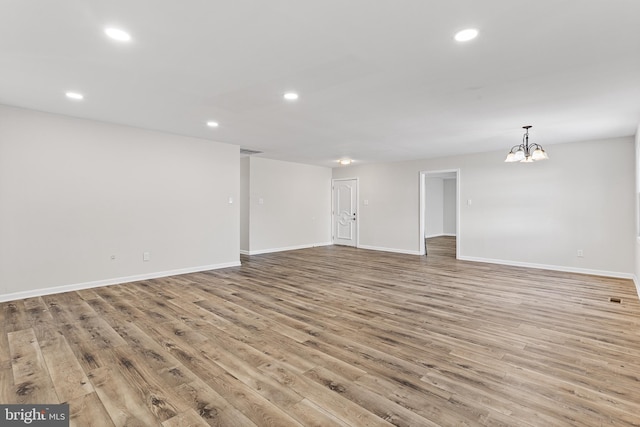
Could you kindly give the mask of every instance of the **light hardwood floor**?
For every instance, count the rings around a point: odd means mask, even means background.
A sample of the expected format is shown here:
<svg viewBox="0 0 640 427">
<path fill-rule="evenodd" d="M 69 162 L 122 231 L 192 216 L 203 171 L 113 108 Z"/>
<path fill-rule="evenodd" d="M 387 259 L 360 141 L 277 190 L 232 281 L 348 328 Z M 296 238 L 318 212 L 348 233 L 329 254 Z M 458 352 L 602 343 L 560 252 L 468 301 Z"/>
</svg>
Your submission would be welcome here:
<svg viewBox="0 0 640 427">
<path fill-rule="evenodd" d="M 452 258 L 456 257 L 456 236 L 439 236 L 425 239 L 425 242 L 427 250 L 427 256 L 440 256 Z"/>
<path fill-rule="evenodd" d="M 69 403 L 74 426 L 390 426 L 640 426 L 640 306 L 632 281 L 459 261 L 435 252 L 425 257 L 377 252 L 334 246 L 247 257 L 239 267 L 21 300 L 0 304 L 0 403 Z M 609 297 L 621 298 L 621 303 L 609 302 Z"/>
</svg>

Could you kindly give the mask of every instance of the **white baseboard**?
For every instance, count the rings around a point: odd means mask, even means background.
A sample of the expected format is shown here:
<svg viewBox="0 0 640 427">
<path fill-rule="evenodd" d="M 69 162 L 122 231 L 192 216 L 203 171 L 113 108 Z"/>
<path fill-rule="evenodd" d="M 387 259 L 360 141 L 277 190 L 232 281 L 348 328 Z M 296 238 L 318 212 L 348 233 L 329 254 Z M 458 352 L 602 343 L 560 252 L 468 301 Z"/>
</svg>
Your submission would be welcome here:
<svg viewBox="0 0 640 427">
<path fill-rule="evenodd" d="M 425 238 L 430 238 L 441 237 L 445 236 L 446 237 L 456 237 L 456 234 L 447 233 L 443 233 L 441 234 L 425 235 Z"/>
<path fill-rule="evenodd" d="M 16 300 L 73 291 L 126 283 L 163 277 L 173 276 L 197 272 L 240 266 L 240 261 L 235 262 L 225 263 L 219 264 L 187 268 L 123 277 L 102 280 L 75 284 L 17 292 L 8 294 L 0 295 L 0 302 L 4 302 Z"/>
<path fill-rule="evenodd" d="M 476 257 L 460 256 L 458 260 L 496 264 L 521 267 L 541 269 L 548 270 L 583 274 L 626 279 L 633 279 L 634 275 L 630 273 L 624 273 L 601 270 L 597 270 L 563 266 L 531 263 L 506 260 L 492 259 Z"/>
<path fill-rule="evenodd" d="M 0 295 L 0 302 L 4 302 L 47 295 L 119 284 L 204 271 L 241 266 L 240 261 L 234 262 L 172 270 L 96 281 L 18 292 Z M 634 280 L 633 281 L 640 299 L 640 282 L 635 274 L 597 270 L 551 265 L 493 259 L 476 257 L 460 256 L 458 260 L 523 267 L 601 276 Z M 254 251 L 239 251 L 248 255 L 252 255 L 285 251 L 321 246 L 329 246 L 333 243 L 327 243 Z M 420 255 L 419 251 L 414 251 L 374 246 L 360 245 L 358 249 L 362 249 L 413 255 Z"/>
<path fill-rule="evenodd" d="M 396 253 L 412 255 L 421 255 L 419 251 L 415 251 L 400 249 L 381 247 L 362 245 L 358 246 L 359 249 L 363 249 L 379 251 Z"/>
<path fill-rule="evenodd" d="M 250 255 L 249 251 L 247 250 L 240 250 L 240 254 L 245 255 Z"/>
<path fill-rule="evenodd" d="M 262 254 L 279 252 L 317 247 L 324 246 L 330 246 L 334 243 L 330 242 L 321 242 L 323 243 L 318 243 L 303 245 L 284 247 L 264 249 L 257 250 L 251 251 L 242 251 L 239 253 L 247 255 L 257 255 Z"/>
</svg>

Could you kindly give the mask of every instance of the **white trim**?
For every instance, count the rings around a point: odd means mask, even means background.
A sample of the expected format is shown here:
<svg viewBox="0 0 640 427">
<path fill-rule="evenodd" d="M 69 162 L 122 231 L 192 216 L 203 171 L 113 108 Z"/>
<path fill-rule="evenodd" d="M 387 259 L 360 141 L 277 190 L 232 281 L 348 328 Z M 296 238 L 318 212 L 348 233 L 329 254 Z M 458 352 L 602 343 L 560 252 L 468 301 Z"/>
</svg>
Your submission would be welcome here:
<svg viewBox="0 0 640 427">
<path fill-rule="evenodd" d="M 633 279 L 634 275 L 630 273 L 615 272 L 602 270 L 597 270 L 580 268 L 554 265 L 541 264 L 515 261 L 494 259 L 476 257 L 460 256 L 459 260 L 477 262 L 513 266 L 539 269 L 583 274 L 626 279 Z"/>
<path fill-rule="evenodd" d="M 461 170 L 457 168 L 456 175 L 456 237 L 460 236 L 461 237 L 456 239 L 456 259 L 460 259 L 462 255 L 462 243 L 461 218 Z"/>
<path fill-rule="evenodd" d="M 158 278 L 211 270 L 241 266 L 239 261 L 227 263 L 171 270 L 131 276 L 100 280 L 96 281 L 73 284 L 12 293 L 0 295 L 0 302 L 4 302 L 53 294 L 93 288 Z"/>
<path fill-rule="evenodd" d="M 246 250 L 240 250 L 240 254 L 245 255 L 250 255 L 250 252 Z"/>
<path fill-rule="evenodd" d="M 633 273 L 632 279 L 636 287 L 637 292 L 640 299 L 640 282 L 638 281 L 638 277 L 634 274 Z"/>
<path fill-rule="evenodd" d="M 446 233 L 440 233 L 442 234 L 426 235 L 425 234 L 425 238 L 443 237 L 456 237 L 456 234 Z"/>
<path fill-rule="evenodd" d="M 381 247 L 370 246 L 364 245 L 359 246 L 360 249 L 364 249 L 378 251 L 389 252 L 402 254 L 413 255 L 425 255 L 420 253 L 419 251 L 415 251 L 400 249 Z"/>
<path fill-rule="evenodd" d="M 331 242 L 323 242 L 321 243 L 317 243 L 304 245 L 294 246 L 275 248 L 264 249 L 252 251 L 244 251 L 245 254 L 250 255 L 256 255 L 270 253 L 280 252 L 294 250 L 304 249 L 322 246 L 330 246 L 334 244 Z M 243 253 L 243 251 L 240 252 Z"/>
<path fill-rule="evenodd" d="M 425 220 L 426 208 L 426 199 L 425 195 L 426 187 L 426 173 L 422 171 L 419 174 L 419 236 L 424 236 L 421 239 L 420 237 L 418 255 L 426 255 L 427 251 L 425 239 L 426 237 L 426 224 Z"/>
<path fill-rule="evenodd" d="M 424 170 L 419 172 L 419 236 L 425 236 L 425 238 L 444 236 L 453 236 L 462 235 L 460 229 L 460 212 L 461 206 L 460 202 L 461 186 L 461 170 L 459 169 L 432 170 Z M 444 173 L 456 173 L 456 234 L 442 234 L 435 236 L 426 236 L 425 212 L 426 208 L 425 204 L 426 202 L 426 185 L 425 180 L 430 175 L 437 175 Z M 424 239 L 420 239 L 418 255 L 424 255 L 427 253 Z M 461 238 L 456 243 L 456 259 L 461 259 Z"/>
</svg>

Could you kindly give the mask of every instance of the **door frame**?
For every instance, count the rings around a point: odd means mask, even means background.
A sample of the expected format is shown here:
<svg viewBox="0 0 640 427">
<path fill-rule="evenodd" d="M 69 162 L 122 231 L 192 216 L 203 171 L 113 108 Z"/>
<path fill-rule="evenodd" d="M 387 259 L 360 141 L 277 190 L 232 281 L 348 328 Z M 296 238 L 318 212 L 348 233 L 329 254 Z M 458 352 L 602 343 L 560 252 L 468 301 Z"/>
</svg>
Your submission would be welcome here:
<svg viewBox="0 0 640 427">
<path fill-rule="evenodd" d="M 461 185 L 460 178 L 460 169 L 445 169 L 441 170 L 430 170 L 420 171 L 419 176 L 419 230 L 420 234 L 419 245 L 419 255 L 426 255 L 425 232 L 426 188 L 426 178 L 430 176 L 435 176 L 447 173 L 456 173 L 456 259 L 460 259 L 461 253 L 461 243 L 460 210 L 461 207 L 460 202 Z"/>
<path fill-rule="evenodd" d="M 335 182 L 345 181 L 356 180 L 356 238 L 355 247 L 358 248 L 359 246 L 360 233 L 359 228 L 360 223 L 359 194 L 359 177 L 351 177 L 349 178 L 342 178 L 332 179 L 331 184 L 331 227 L 332 245 L 336 244 L 335 243 L 335 226 L 336 228 L 335 219 Z"/>
</svg>

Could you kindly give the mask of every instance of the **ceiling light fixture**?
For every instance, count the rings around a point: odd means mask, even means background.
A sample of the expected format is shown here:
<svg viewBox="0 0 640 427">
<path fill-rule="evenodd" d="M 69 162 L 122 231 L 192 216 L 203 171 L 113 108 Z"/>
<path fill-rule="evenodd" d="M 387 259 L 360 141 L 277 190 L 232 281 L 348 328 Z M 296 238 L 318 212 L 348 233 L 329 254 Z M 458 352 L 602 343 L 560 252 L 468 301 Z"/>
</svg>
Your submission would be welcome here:
<svg viewBox="0 0 640 427">
<path fill-rule="evenodd" d="M 109 27 L 111 28 L 106 28 L 104 31 L 106 35 L 112 39 L 119 41 L 126 42 L 130 41 L 132 39 L 131 38 L 130 34 L 123 30 L 117 28 Z"/>
<path fill-rule="evenodd" d="M 477 37 L 478 33 L 478 30 L 471 28 L 469 29 L 462 30 L 456 33 L 454 37 L 456 41 L 460 42 L 464 42 L 469 41 Z"/>
<path fill-rule="evenodd" d="M 214 128 L 219 126 L 219 123 L 214 121 L 209 121 L 205 124 L 210 127 L 214 127 Z"/>
<path fill-rule="evenodd" d="M 341 165 L 350 165 L 353 161 L 350 159 L 342 159 L 337 162 Z"/>
<path fill-rule="evenodd" d="M 284 94 L 284 99 L 291 101 L 296 100 L 300 97 L 299 96 L 297 93 L 291 92 L 289 92 Z"/>
<path fill-rule="evenodd" d="M 529 130 L 532 126 L 528 126 L 523 126 L 525 132 L 522 144 L 512 147 L 505 160 L 505 162 L 522 162 L 529 163 L 540 160 L 544 160 L 549 158 L 547 154 L 540 144 L 529 144 Z"/>
<path fill-rule="evenodd" d="M 77 92 L 66 92 L 65 94 L 67 98 L 75 100 L 81 100 L 85 97 L 83 95 Z"/>
</svg>

